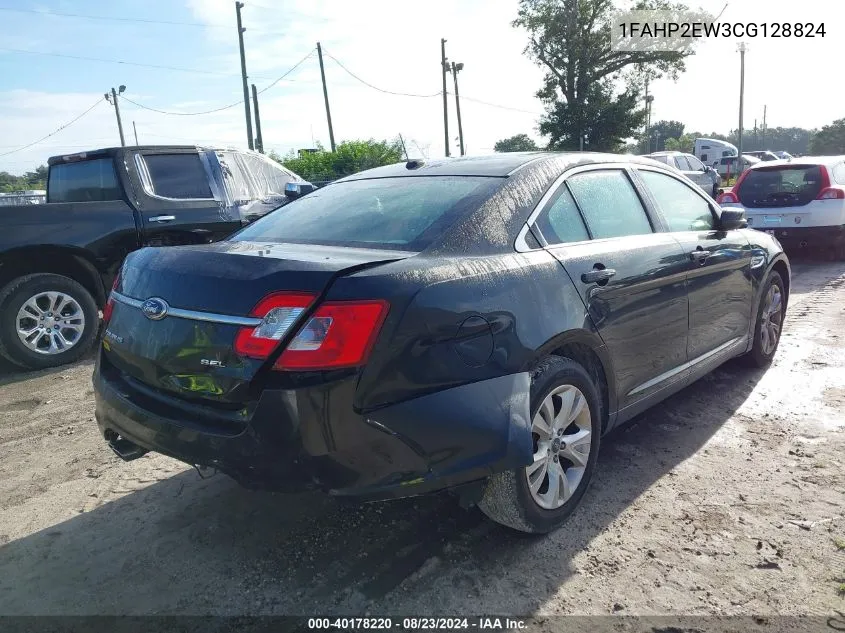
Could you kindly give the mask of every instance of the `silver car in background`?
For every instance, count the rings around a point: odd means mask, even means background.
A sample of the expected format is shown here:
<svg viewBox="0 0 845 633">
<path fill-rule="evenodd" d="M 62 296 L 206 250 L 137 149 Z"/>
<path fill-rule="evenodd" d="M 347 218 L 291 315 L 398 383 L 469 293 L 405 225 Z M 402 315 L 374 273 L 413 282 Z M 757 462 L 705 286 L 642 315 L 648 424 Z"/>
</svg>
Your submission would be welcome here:
<svg viewBox="0 0 845 633">
<path fill-rule="evenodd" d="M 714 198 L 718 195 L 721 182 L 721 177 L 713 168 L 706 165 L 693 155 L 675 151 L 663 151 L 650 154 L 645 156 L 679 170 L 709 195 Z"/>
</svg>

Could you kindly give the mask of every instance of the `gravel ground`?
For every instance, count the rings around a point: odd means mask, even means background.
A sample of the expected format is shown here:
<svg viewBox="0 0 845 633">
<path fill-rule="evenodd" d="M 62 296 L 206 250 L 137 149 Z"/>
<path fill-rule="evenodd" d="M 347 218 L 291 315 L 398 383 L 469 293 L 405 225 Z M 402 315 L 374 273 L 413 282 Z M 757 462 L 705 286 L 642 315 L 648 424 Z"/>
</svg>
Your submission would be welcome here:
<svg viewBox="0 0 845 633">
<path fill-rule="evenodd" d="M 604 442 L 597 474 L 583 504 L 564 527 L 547 537 L 518 536 L 485 520 L 477 510 L 464 511 L 447 495 L 354 507 L 320 495 L 287 496 L 247 492 L 221 474 L 205 480 L 179 462 L 152 454 L 127 465 L 113 456 L 99 436 L 93 417 L 91 360 L 50 372 L 0 374 L 0 614 L 437 614 L 592 614 L 829 615 L 845 607 L 845 263 L 795 263 L 791 306 L 776 363 L 766 372 L 748 370 L 733 361 L 640 417 Z"/>
</svg>

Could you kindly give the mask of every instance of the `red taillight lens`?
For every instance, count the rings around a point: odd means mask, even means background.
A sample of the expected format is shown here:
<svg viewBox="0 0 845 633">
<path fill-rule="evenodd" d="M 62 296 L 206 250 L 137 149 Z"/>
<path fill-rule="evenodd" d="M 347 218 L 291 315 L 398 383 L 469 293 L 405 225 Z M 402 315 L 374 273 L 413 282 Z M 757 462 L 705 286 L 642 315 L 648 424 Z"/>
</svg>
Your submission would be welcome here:
<svg viewBox="0 0 845 633">
<path fill-rule="evenodd" d="M 273 293 L 262 299 L 251 312 L 251 316 L 261 318 L 261 323 L 256 327 L 246 327 L 239 330 L 235 340 L 235 350 L 238 355 L 265 360 L 275 348 L 281 339 L 293 325 L 296 320 L 315 299 L 315 295 L 300 293 Z"/>
<path fill-rule="evenodd" d="M 726 192 L 719 195 L 716 200 L 718 204 L 733 203 L 738 203 L 739 201 L 737 196 L 732 192 Z"/>
<path fill-rule="evenodd" d="M 818 200 L 841 199 L 845 199 L 845 189 L 838 188 L 834 187 L 827 187 L 820 192 L 816 199 Z"/>
<path fill-rule="evenodd" d="M 276 362 L 274 368 L 284 370 L 305 370 L 332 369 L 358 366 L 365 363 L 368 357 L 389 309 L 387 301 L 376 300 L 372 301 L 346 301 L 328 302 L 322 305 L 301 329 Z"/>
<path fill-rule="evenodd" d="M 114 300 L 110 291 L 106 304 L 103 309 L 103 321 L 104 325 L 108 324 L 111 318 L 113 312 L 114 306 Z M 119 285 L 120 277 L 120 270 L 116 275 L 112 286 L 111 291 L 115 291 Z"/>
</svg>

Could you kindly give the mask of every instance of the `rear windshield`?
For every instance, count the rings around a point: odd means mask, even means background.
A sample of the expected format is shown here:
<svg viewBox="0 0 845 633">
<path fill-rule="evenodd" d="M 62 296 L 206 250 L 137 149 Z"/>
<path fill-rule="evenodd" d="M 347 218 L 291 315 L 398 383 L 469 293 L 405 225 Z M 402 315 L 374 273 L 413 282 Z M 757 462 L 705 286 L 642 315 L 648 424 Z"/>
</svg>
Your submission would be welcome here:
<svg viewBox="0 0 845 633">
<path fill-rule="evenodd" d="M 422 250 L 466 212 L 477 209 L 503 181 L 499 178 L 483 177 L 401 177 L 341 182 L 315 191 L 276 210 L 240 231 L 233 239 L 239 241 L 281 242 Z"/>
<path fill-rule="evenodd" d="M 116 177 L 112 158 L 102 158 L 85 161 L 55 164 L 49 168 L 48 195 L 48 202 L 77 202 L 108 201 L 121 199 L 121 190 Z"/>
<path fill-rule="evenodd" d="M 749 208 L 802 206 L 807 204 L 818 196 L 822 187 L 821 167 L 817 165 L 806 166 L 789 165 L 783 166 L 750 170 L 740 184 L 737 194 L 742 204 Z"/>
</svg>

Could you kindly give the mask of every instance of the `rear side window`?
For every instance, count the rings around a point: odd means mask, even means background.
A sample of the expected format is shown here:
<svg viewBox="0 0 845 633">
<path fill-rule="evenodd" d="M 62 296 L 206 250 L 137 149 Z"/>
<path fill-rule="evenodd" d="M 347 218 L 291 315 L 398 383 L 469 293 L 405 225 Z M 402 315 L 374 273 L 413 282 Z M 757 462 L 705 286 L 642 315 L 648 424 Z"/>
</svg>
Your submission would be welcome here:
<svg viewBox="0 0 845 633">
<path fill-rule="evenodd" d="M 86 202 L 120 200 L 122 192 L 117 180 L 112 159 L 107 158 L 76 162 L 55 164 L 49 168 L 48 197 L 49 202 Z"/>
<path fill-rule="evenodd" d="M 743 205 L 749 207 L 772 207 L 803 206 L 817 197 L 822 188 L 822 180 L 821 167 L 817 165 L 787 165 L 778 167 L 761 168 L 749 170 L 738 188 L 736 193 Z"/>
<path fill-rule="evenodd" d="M 633 186 L 624 172 L 620 170 L 604 170 L 577 174 L 566 180 L 594 239 L 611 238 L 632 235 L 650 234 L 652 230 L 644 208 Z"/>
<path fill-rule="evenodd" d="M 667 175 L 651 171 L 640 170 L 640 174 L 649 190 L 652 194 L 671 231 L 675 232 L 688 231 L 707 231 L 714 229 L 714 219 L 709 203 L 687 185 Z"/>
<path fill-rule="evenodd" d="M 281 207 L 245 228 L 233 238 L 237 241 L 259 241 L 392 248 L 421 250 L 447 229 L 464 213 L 476 210 L 504 180 L 498 178 L 482 177 L 400 177 L 351 181 L 328 185 Z"/>
<path fill-rule="evenodd" d="M 198 154 L 193 153 L 183 154 L 153 154 L 143 156 L 152 184 L 155 195 L 168 198 L 179 199 L 209 199 L 213 197 L 209 184 L 207 173 Z"/>
<path fill-rule="evenodd" d="M 589 240 L 589 235 L 573 198 L 566 185 L 560 187 L 550 203 L 537 218 L 536 224 L 550 245 Z"/>
</svg>

